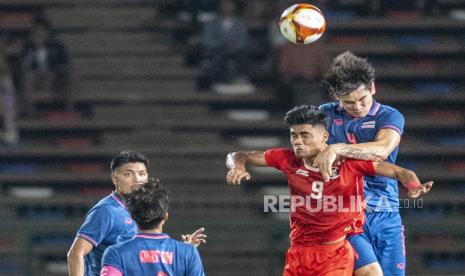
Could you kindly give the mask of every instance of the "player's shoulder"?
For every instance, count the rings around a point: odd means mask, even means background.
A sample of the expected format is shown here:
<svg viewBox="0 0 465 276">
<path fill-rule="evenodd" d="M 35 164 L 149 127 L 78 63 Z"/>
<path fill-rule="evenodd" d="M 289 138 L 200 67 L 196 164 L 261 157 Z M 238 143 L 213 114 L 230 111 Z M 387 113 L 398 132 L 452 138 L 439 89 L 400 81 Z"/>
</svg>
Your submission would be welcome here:
<svg viewBox="0 0 465 276">
<path fill-rule="evenodd" d="M 381 115 L 389 115 L 393 114 L 394 115 L 398 115 L 403 116 L 403 114 L 397 109 L 391 106 L 383 104 L 380 104 L 379 107 L 378 114 Z"/>
<path fill-rule="evenodd" d="M 121 206 L 112 196 L 112 194 L 109 195 L 103 198 L 92 207 L 90 211 L 109 212 L 110 212 L 121 207 Z"/>
<path fill-rule="evenodd" d="M 132 238 L 117 243 L 109 246 L 105 251 L 106 252 L 112 252 L 113 254 L 117 253 L 115 254 L 121 255 L 130 254 L 131 250 L 136 247 L 137 249 L 137 240 L 132 237 Z"/>
<path fill-rule="evenodd" d="M 292 154 L 293 156 L 293 150 L 289 148 L 279 147 L 275 148 L 271 148 L 267 150 L 267 152 L 278 153 L 287 155 L 291 155 Z"/>
<path fill-rule="evenodd" d="M 319 106 L 319 110 L 325 113 L 328 113 L 337 111 L 339 104 L 338 102 L 328 102 L 330 103 L 326 103 Z"/>
<path fill-rule="evenodd" d="M 360 170 L 360 169 L 364 170 L 372 166 L 373 162 L 374 161 L 368 160 L 367 160 L 347 159 L 340 163 L 339 170 L 340 170 L 342 174 L 355 174 L 353 173 Z"/>
<path fill-rule="evenodd" d="M 348 158 L 344 160 L 340 163 L 340 167 L 348 166 L 359 163 L 365 163 L 369 161 L 364 160 L 354 159 Z"/>
<path fill-rule="evenodd" d="M 169 240 L 168 238 L 168 242 L 170 242 L 173 247 L 177 248 L 177 250 L 180 250 L 184 252 L 192 252 L 196 250 L 196 247 L 190 244 L 186 243 L 170 238 Z"/>
<path fill-rule="evenodd" d="M 294 159 L 296 158 L 295 154 L 293 150 L 288 148 L 271 148 L 266 151 L 266 153 L 268 156 L 272 155 L 272 156 L 281 158 L 290 159 Z"/>
</svg>

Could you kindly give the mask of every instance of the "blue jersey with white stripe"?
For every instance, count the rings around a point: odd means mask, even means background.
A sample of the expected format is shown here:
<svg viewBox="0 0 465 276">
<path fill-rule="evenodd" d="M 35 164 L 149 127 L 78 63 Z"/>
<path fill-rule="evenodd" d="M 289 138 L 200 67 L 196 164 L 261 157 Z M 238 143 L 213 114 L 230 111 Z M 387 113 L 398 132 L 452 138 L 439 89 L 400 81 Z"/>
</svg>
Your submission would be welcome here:
<svg viewBox="0 0 465 276">
<path fill-rule="evenodd" d="M 135 223 L 132 219 L 122 198 L 114 192 L 98 202 L 87 214 L 84 222 L 77 233 L 77 237 L 82 238 L 90 242 L 94 247 L 85 258 L 85 276 L 95 276 L 100 275 L 102 255 L 107 247 L 134 237 L 137 231 L 137 227 Z"/>
<path fill-rule="evenodd" d="M 205 276 L 200 256 L 197 249 L 193 245 L 183 243 L 170 238 L 167 234 L 161 233 L 157 234 L 153 233 L 139 233 L 133 238 L 129 240 L 110 247 L 104 252 L 102 264 L 105 269 L 109 267 L 113 270 L 115 269 L 125 276 L 154 276 L 159 275 L 168 276 Z"/>
<path fill-rule="evenodd" d="M 328 117 L 328 130 L 330 134 L 328 144 L 340 143 L 353 144 L 358 143 L 373 142 L 378 131 L 382 129 L 392 129 L 402 135 L 404 126 L 404 117 L 399 111 L 389 106 L 380 104 L 374 101 L 370 111 L 367 116 L 360 118 L 353 118 L 349 116 L 338 102 L 328 103 L 320 106 L 320 110 L 324 112 Z M 398 186 L 397 181 L 386 177 L 378 176 L 365 177 L 364 193 L 367 201 L 367 211 L 398 211 L 399 204 L 398 195 Z M 398 146 L 391 153 L 386 161 L 391 163 L 395 163 L 398 151 Z"/>
</svg>

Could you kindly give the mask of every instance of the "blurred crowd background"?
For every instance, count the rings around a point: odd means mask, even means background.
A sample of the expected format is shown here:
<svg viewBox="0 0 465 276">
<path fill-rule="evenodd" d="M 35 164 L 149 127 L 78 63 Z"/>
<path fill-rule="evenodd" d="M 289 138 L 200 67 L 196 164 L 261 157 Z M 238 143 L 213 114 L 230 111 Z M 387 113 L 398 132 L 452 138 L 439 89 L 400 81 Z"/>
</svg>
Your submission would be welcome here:
<svg viewBox="0 0 465 276">
<path fill-rule="evenodd" d="M 405 226 L 409 275 L 463 275 L 465 271 L 465 23 L 465 2 L 458 0 L 330 0 L 309 2 L 322 9 L 327 21 L 326 33 L 317 43 L 303 46 L 290 44 L 279 33 L 278 20 L 283 10 L 298 1 L 268 0 L 56 0 L 0 0 L 0 275 L 66 275 L 66 253 L 87 210 L 112 189 L 109 166 L 112 156 L 124 149 L 137 150 L 149 156 L 151 174 L 165 183 L 172 192 L 174 203 L 170 212 L 169 234 L 176 238 L 201 226 L 207 228 L 208 242 L 199 249 L 208 275 L 280 275 L 288 242 L 288 215 L 263 213 L 263 194 L 287 194 L 286 180 L 271 170 L 254 170 L 254 179 L 238 188 L 226 186 L 224 160 L 227 152 L 243 149 L 261 149 L 288 145 L 288 133 L 281 121 L 284 112 L 296 104 L 319 104 L 331 100 L 320 85 L 321 76 L 334 56 L 346 50 L 367 58 L 376 68 L 377 101 L 397 108 L 405 115 L 406 125 L 397 163 L 416 171 L 422 180 L 435 180 L 434 190 L 421 201 L 402 200 L 401 212 Z"/>
</svg>

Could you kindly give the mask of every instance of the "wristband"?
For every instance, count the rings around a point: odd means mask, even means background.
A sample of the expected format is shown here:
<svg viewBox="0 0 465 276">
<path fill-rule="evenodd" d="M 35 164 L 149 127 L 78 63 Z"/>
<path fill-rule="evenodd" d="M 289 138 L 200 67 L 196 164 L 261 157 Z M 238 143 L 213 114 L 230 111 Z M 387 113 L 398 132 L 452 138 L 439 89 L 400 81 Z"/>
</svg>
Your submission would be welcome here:
<svg viewBox="0 0 465 276">
<path fill-rule="evenodd" d="M 408 191 L 412 191 L 411 190 L 419 188 L 421 185 L 421 184 L 417 182 L 412 181 L 408 183 L 407 186 Z"/>
</svg>

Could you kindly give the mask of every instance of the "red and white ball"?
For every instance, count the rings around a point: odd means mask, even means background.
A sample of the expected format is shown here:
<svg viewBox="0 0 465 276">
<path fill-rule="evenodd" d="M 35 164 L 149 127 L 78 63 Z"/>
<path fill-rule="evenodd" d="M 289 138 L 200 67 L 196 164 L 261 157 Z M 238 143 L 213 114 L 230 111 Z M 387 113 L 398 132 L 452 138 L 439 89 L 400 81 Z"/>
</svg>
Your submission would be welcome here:
<svg viewBox="0 0 465 276">
<path fill-rule="evenodd" d="M 297 44 L 309 44 L 318 40 L 324 33 L 326 26 L 326 21 L 321 11 L 316 7 L 312 5 L 304 3 L 300 3 L 291 6 L 282 13 L 279 23 L 280 30 L 283 36 L 290 41 Z"/>
</svg>

